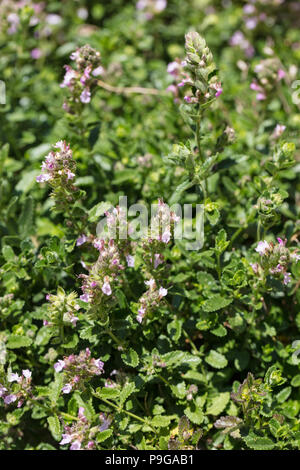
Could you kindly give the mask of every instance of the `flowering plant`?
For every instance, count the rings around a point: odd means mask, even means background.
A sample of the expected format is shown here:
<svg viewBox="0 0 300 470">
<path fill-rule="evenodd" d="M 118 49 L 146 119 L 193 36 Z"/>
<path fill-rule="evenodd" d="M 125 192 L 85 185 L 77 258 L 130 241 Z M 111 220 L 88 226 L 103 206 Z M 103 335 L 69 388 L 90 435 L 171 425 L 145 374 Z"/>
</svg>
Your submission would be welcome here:
<svg viewBox="0 0 300 470">
<path fill-rule="evenodd" d="M 297 3 L 280 0 L 233 2 L 168 0 L 51 2 L 2 0 L 0 7 L 0 290 L 0 449 L 17 450 L 245 450 L 300 450 L 299 352 L 300 310 L 299 99 L 299 51 Z"/>
</svg>

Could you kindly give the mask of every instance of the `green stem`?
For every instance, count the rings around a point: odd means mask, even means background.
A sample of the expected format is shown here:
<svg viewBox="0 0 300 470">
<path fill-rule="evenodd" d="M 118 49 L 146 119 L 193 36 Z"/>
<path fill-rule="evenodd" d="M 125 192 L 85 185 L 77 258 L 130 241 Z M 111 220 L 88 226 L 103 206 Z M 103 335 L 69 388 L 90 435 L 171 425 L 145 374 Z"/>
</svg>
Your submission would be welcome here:
<svg viewBox="0 0 300 470">
<path fill-rule="evenodd" d="M 198 350 L 194 343 L 188 334 L 185 330 L 182 330 L 184 335 L 189 341 L 193 350 L 196 354 L 198 354 Z"/>
<path fill-rule="evenodd" d="M 202 114 L 200 110 L 199 111 L 199 117 L 197 118 L 196 125 L 196 142 L 197 140 L 198 153 L 202 164 L 203 164 L 205 160 L 204 156 L 202 152 L 201 143 L 201 122 Z M 203 192 L 204 200 L 205 201 L 207 193 L 207 180 L 205 177 L 204 180 L 202 187 Z"/>
<path fill-rule="evenodd" d="M 261 232 L 261 222 L 259 219 L 257 226 L 257 242 L 261 241 L 260 240 Z"/>
<path fill-rule="evenodd" d="M 60 412 L 61 416 L 67 418 L 65 419 L 74 420 L 78 421 L 80 419 L 77 417 L 64 412 Z"/>
<path fill-rule="evenodd" d="M 156 430 L 144 419 L 135 414 L 128 411 L 124 409 L 104 398 L 99 396 L 99 395 L 94 392 L 91 393 L 97 398 L 104 402 L 108 405 L 114 408 L 119 412 L 122 412 L 141 422 L 150 427 L 155 434 L 157 434 Z"/>
<path fill-rule="evenodd" d="M 125 349 L 125 346 L 123 342 L 117 338 L 111 330 L 107 329 L 105 331 L 115 342 L 117 344 L 123 348 L 121 349 Z"/>
<path fill-rule="evenodd" d="M 251 212 L 247 218 L 245 224 L 237 229 L 234 233 L 231 238 L 230 243 L 228 247 L 229 249 L 233 244 L 233 243 L 238 236 L 239 236 L 241 232 L 247 228 L 249 224 L 252 220 L 250 219 L 253 219 L 253 212 Z"/>
<path fill-rule="evenodd" d="M 164 377 L 159 374 L 157 374 L 157 377 L 161 379 L 167 386 L 171 387 L 171 385 L 168 381 L 168 380 L 164 378 Z"/>
</svg>

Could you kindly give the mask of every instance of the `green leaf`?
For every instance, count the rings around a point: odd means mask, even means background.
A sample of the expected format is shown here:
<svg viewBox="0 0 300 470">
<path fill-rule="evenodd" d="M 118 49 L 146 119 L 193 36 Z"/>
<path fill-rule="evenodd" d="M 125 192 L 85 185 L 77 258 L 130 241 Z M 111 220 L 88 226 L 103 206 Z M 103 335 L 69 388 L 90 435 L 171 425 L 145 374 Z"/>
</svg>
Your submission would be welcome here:
<svg viewBox="0 0 300 470">
<path fill-rule="evenodd" d="M 294 387 L 300 387 L 300 374 L 297 374 L 299 375 L 294 376 L 291 382 L 291 385 Z"/>
<path fill-rule="evenodd" d="M 99 397 L 110 399 L 115 399 L 120 396 L 120 392 L 118 389 L 114 388 L 108 388 L 102 387 L 104 388 L 97 388 L 96 392 Z"/>
<path fill-rule="evenodd" d="M 31 232 L 33 227 L 33 211 L 34 207 L 33 204 L 33 200 L 31 196 L 28 196 L 25 201 L 21 214 L 18 221 L 19 235 L 23 238 L 27 237 Z"/>
<path fill-rule="evenodd" d="M 125 364 L 134 368 L 139 364 L 139 358 L 137 353 L 131 347 L 127 352 L 122 354 L 121 356 Z"/>
<path fill-rule="evenodd" d="M 61 439 L 61 434 L 62 434 L 60 422 L 57 416 L 58 415 L 54 415 L 47 418 L 47 419 L 49 426 L 50 431 L 53 437 L 56 441 L 60 441 Z"/>
<path fill-rule="evenodd" d="M 57 406 L 57 402 L 59 398 L 62 389 L 63 383 L 63 377 L 62 373 L 56 373 L 54 382 L 51 382 L 50 386 L 49 387 L 49 397 L 51 401 L 51 405 L 54 407 Z"/>
<path fill-rule="evenodd" d="M 26 336 L 12 335 L 10 335 L 6 344 L 7 348 L 11 349 L 15 349 L 23 347 L 29 347 L 32 343 L 32 339 Z"/>
<path fill-rule="evenodd" d="M 239 371 L 245 370 L 247 368 L 250 358 L 250 357 L 249 353 L 245 350 L 246 351 L 236 351 L 236 356 L 234 360 L 234 364 L 235 368 Z"/>
<path fill-rule="evenodd" d="M 227 335 L 227 331 L 225 327 L 222 325 L 220 325 L 216 328 L 209 331 L 216 336 L 221 337 L 223 337 Z"/>
<path fill-rule="evenodd" d="M 242 438 L 244 441 L 246 445 L 252 449 L 257 450 L 272 450 L 275 446 L 274 442 L 270 439 L 266 437 L 262 437 L 258 436 L 253 433 L 251 433 L 247 436 Z"/>
<path fill-rule="evenodd" d="M 209 354 L 208 355 L 205 359 L 206 362 L 212 367 L 217 369 L 221 369 L 227 366 L 228 362 L 225 356 L 222 354 L 214 350 L 210 350 Z"/>
<path fill-rule="evenodd" d="M 157 415 L 152 419 L 151 424 L 155 427 L 168 427 L 171 421 L 171 417 L 167 416 L 160 415 Z"/>
<path fill-rule="evenodd" d="M 194 423 L 199 425 L 203 422 L 204 418 L 204 415 L 202 409 L 195 406 L 195 404 L 192 404 L 184 410 L 184 412 L 187 418 Z"/>
<path fill-rule="evenodd" d="M 92 421 L 94 414 L 95 416 L 95 411 L 92 404 L 92 399 L 88 400 L 84 400 L 78 391 L 77 390 L 74 394 L 74 398 L 76 401 L 79 407 L 83 407 L 84 409 L 84 413 L 86 417 L 89 421 Z"/>
<path fill-rule="evenodd" d="M 112 208 L 112 204 L 108 202 L 104 201 L 105 202 L 101 202 L 94 206 L 89 210 L 89 219 L 87 219 L 91 222 L 95 222 L 98 221 L 101 216 L 103 216 L 103 214 L 111 208 Z"/>
<path fill-rule="evenodd" d="M 177 186 L 170 199 L 169 204 L 171 205 L 177 203 L 180 198 L 185 191 L 195 185 L 194 184 L 194 183 L 187 179 Z"/>
<path fill-rule="evenodd" d="M 216 416 L 223 412 L 229 402 L 230 398 L 230 393 L 228 392 L 222 392 L 224 393 L 219 393 L 216 397 L 212 398 L 209 402 L 206 410 L 207 414 L 211 414 L 215 416 Z"/>
<path fill-rule="evenodd" d="M 224 251 L 225 251 L 230 242 L 228 241 L 227 240 L 227 235 L 225 230 L 223 229 L 221 229 L 218 233 L 215 240 L 215 247 L 216 251 L 220 254 Z"/>
<path fill-rule="evenodd" d="M 167 330 L 171 338 L 174 342 L 178 342 L 179 338 L 180 339 L 182 331 L 182 321 L 178 319 L 174 319 L 172 322 L 168 323 L 167 328 Z"/>
<path fill-rule="evenodd" d="M 120 405 L 123 406 L 123 405 L 129 396 L 134 392 L 135 388 L 135 384 L 131 382 L 131 383 L 124 384 L 126 385 L 122 388 L 120 395 Z"/>
<path fill-rule="evenodd" d="M 222 309 L 226 307 L 230 304 L 232 303 L 233 299 L 225 298 L 220 295 L 221 294 L 216 294 L 207 300 L 201 305 L 202 309 L 206 312 L 213 312 Z"/>
<path fill-rule="evenodd" d="M 11 246 L 7 245 L 4 245 L 2 248 L 2 252 L 4 259 L 8 262 L 13 262 L 17 259 L 16 258 L 15 254 Z"/>
<path fill-rule="evenodd" d="M 165 354 L 161 356 L 161 359 L 165 362 L 167 367 L 170 368 L 183 367 L 186 365 L 190 365 L 190 366 L 199 364 L 202 361 L 199 357 L 183 351 L 177 351 L 177 350 Z"/>
<path fill-rule="evenodd" d="M 97 443 L 99 443 L 103 442 L 109 438 L 112 435 L 113 431 L 112 429 L 108 429 L 103 431 L 102 431 L 97 434 L 96 439 Z"/>
<path fill-rule="evenodd" d="M 289 397 L 291 393 L 292 389 L 289 385 L 288 387 L 286 387 L 282 390 L 276 395 L 277 401 L 280 403 L 284 403 Z"/>
</svg>

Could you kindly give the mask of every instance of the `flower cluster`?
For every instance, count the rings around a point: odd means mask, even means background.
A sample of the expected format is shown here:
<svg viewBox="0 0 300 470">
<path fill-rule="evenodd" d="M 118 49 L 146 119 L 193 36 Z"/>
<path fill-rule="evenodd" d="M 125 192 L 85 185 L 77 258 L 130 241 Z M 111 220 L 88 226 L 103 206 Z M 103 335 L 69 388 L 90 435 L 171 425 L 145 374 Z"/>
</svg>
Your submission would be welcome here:
<svg viewBox="0 0 300 470">
<path fill-rule="evenodd" d="M 70 187 L 70 182 L 75 176 L 75 172 L 76 164 L 72 157 L 72 151 L 65 141 L 59 141 L 53 146 L 57 151 L 52 151 L 45 157 L 45 161 L 42 163 L 42 172 L 36 179 L 38 183 L 48 182 L 51 186 L 55 188 L 59 186 L 64 186 L 66 185 Z"/>
<path fill-rule="evenodd" d="M 21 371 L 23 372 L 19 377 L 19 374 L 10 372 L 7 377 L 5 385 L 0 384 L 0 396 L 3 400 L 6 405 L 16 402 L 19 409 L 27 399 L 32 397 L 31 376 L 32 374 L 30 370 L 26 369 Z"/>
<path fill-rule="evenodd" d="M 184 102 L 193 104 L 197 103 L 202 105 L 221 95 L 223 89 L 216 73 L 216 67 L 214 63 L 212 54 L 205 41 L 197 32 L 191 32 L 186 35 L 185 44 L 186 56 L 183 61 L 174 61 L 168 65 L 168 71 L 173 77 L 175 83 L 168 88 L 175 96 L 178 101 L 179 92 L 179 88 L 184 87 L 190 87 L 185 90 Z"/>
<path fill-rule="evenodd" d="M 105 309 L 108 311 L 115 301 L 113 294 L 114 289 L 121 281 L 120 274 L 124 271 L 126 267 L 134 267 L 134 257 L 130 253 L 131 248 L 130 243 L 127 239 L 129 228 L 124 212 L 124 208 L 118 206 L 110 212 L 106 212 L 106 232 L 100 234 L 101 238 L 93 238 L 92 242 L 94 247 L 100 252 L 97 261 L 89 269 L 89 274 L 80 274 L 79 276 L 83 281 L 81 288 L 84 293 L 79 297 L 82 301 L 88 303 L 92 306 L 97 307 L 100 313 Z M 85 235 L 81 235 L 77 241 L 77 245 L 84 243 L 89 239 Z"/>
<path fill-rule="evenodd" d="M 153 16 L 160 13 L 166 8 L 167 4 L 167 0 L 139 0 L 136 4 L 136 6 L 137 10 L 141 11 L 145 19 L 149 20 L 153 18 Z"/>
<path fill-rule="evenodd" d="M 81 352 L 77 355 L 71 354 L 70 356 L 66 356 L 61 360 L 54 364 L 54 368 L 57 373 L 63 371 L 64 379 L 64 385 L 61 391 L 65 394 L 68 394 L 72 391 L 78 389 L 84 389 L 84 382 L 89 381 L 92 377 L 100 375 L 104 372 L 103 368 L 104 364 L 101 360 L 92 358 L 89 348 L 86 348 L 86 350 Z"/>
<path fill-rule="evenodd" d="M 164 297 L 168 294 L 168 290 L 162 287 L 157 287 L 156 281 L 152 278 L 144 283 L 148 286 L 148 289 L 139 300 L 138 314 L 136 318 L 139 323 L 141 323 L 147 314 L 152 310 L 157 307 L 159 303 L 162 299 Z"/>
<path fill-rule="evenodd" d="M 138 156 L 136 160 L 139 167 L 150 168 L 152 165 L 153 155 L 149 153 L 146 153 L 146 154 L 142 156 Z"/>
<path fill-rule="evenodd" d="M 77 302 L 77 295 L 74 291 L 67 295 L 63 289 L 59 287 L 56 295 L 52 294 L 47 294 L 46 299 L 49 303 L 47 313 L 47 317 L 44 321 L 44 326 L 48 326 L 61 327 L 63 323 L 71 324 L 75 327 L 78 320 L 78 318 L 76 315 L 80 308 Z"/>
<path fill-rule="evenodd" d="M 269 242 L 265 240 L 259 242 L 255 250 L 260 254 L 261 258 L 260 264 L 256 263 L 251 264 L 253 271 L 257 274 L 261 274 L 262 272 L 266 275 L 270 275 L 276 278 L 283 278 L 283 282 L 285 285 L 289 283 L 291 279 L 291 274 L 287 270 L 290 263 L 300 260 L 300 255 L 297 254 L 297 252 L 291 252 L 286 246 L 287 240 L 283 240 L 280 238 L 278 238 L 278 243 Z"/>
<path fill-rule="evenodd" d="M 69 145 L 64 141 L 59 141 L 53 146 L 57 151 L 52 151 L 46 156 L 44 161 L 42 164 L 42 173 L 36 177 L 36 181 L 39 183 L 47 182 L 53 190 L 51 195 L 55 200 L 55 208 L 59 211 L 64 211 L 66 207 L 71 206 L 76 201 L 79 196 L 79 192 L 77 187 L 72 183 L 75 177 L 76 163 Z"/>
<path fill-rule="evenodd" d="M 164 261 L 163 251 L 170 242 L 174 234 L 175 224 L 179 222 L 180 218 L 174 211 L 170 211 L 169 206 L 164 203 L 162 199 L 158 199 L 158 205 L 156 215 L 151 220 L 151 228 L 148 234 L 142 241 L 142 245 L 143 259 L 146 266 L 146 270 L 149 274 L 153 274 Z"/>
<path fill-rule="evenodd" d="M 253 56 L 255 52 L 254 48 L 247 38 L 245 36 L 242 31 L 239 30 L 234 33 L 230 39 L 229 44 L 234 47 L 236 46 L 240 48 L 248 58 L 254 57 Z"/>
<path fill-rule="evenodd" d="M 101 412 L 99 418 L 101 424 L 92 428 L 84 413 L 84 408 L 80 407 L 78 411 L 78 419 L 70 426 L 64 424 L 64 430 L 60 444 L 61 445 L 71 444 L 70 446 L 70 450 L 91 450 L 95 448 L 95 438 L 97 433 L 107 429 L 112 421 L 108 418 Z"/>
<path fill-rule="evenodd" d="M 68 88 L 70 92 L 68 99 L 64 103 L 63 107 L 68 113 L 73 114 L 80 109 L 81 109 L 82 105 L 90 102 L 92 89 L 97 85 L 97 77 L 102 74 L 104 70 L 101 64 L 101 57 L 100 53 L 88 45 L 85 45 L 71 54 L 70 59 L 75 61 L 75 69 L 68 65 L 64 66 L 66 71 L 61 87 L 64 88 Z"/>
<path fill-rule="evenodd" d="M 255 68 L 256 78 L 252 82 L 250 86 L 251 89 L 257 92 L 256 96 L 256 100 L 263 101 L 267 99 L 276 89 L 277 84 L 284 78 L 286 74 L 277 58 L 269 58 L 261 61 Z"/>
<path fill-rule="evenodd" d="M 83 293 L 80 297 L 81 300 L 87 303 L 91 303 L 93 305 L 98 305 L 102 303 L 103 299 L 112 295 L 112 284 L 118 280 L 118 274 L 124 269 L 124 265 L 121 263 L 119 251 L 116 242 L 112 239 L 96 239 L 94 241 L 94 246 L 99 252 L 99 256 L 97 261 L 90 269 L 88 275 L 84 274 L 80 274 L 79 277 L 84 280 L 81 288 Z"/>
<path fill-rule="evenodd" d="M 275 21 L 274 13 L 275 14 L 278 7 L 284 3 L 284 0 L 250 0 L 243 8 L 245 27 L 249 30 L 253 30 L 258 27 L 259 24 L 266 24 L 271 27 Z"/>
</svg>

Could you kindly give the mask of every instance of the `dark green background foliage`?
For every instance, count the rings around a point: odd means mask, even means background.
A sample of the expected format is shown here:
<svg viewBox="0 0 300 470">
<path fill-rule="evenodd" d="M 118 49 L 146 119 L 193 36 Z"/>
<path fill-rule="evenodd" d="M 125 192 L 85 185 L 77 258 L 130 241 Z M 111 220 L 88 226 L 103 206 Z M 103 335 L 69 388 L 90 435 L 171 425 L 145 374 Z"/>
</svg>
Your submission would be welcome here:
<svg viewBox="0 0 300 470">
<path fill-rule="evenodd" d="M 111 416 L 110 429 L 96 432 L 96 449 L 148 449 L 189 448 L 212 449 L 300 449 L 300 360 L 295 353 L 300 335 L 300 262 L 290 265 L 292 280 L 287 286 L 270 275 L 258 280 L 249 263 L 258 262 L 257 236 L 275 242 L 277 237 L 286 238 L 291 251 L 296 250 L 299 234 L 300 109 L 293 96 L 292 82 L 299 79 L 300 41 L 298 20 L 288 2 L 268 8 L 271 20 L 251 30 L 245 28 L 243 2 L 196 0 L 169 0 L 166 9 L 147 21 L 137 16 L 135 1 L 48 1 L 38 24 L 30 27 L 31 7 L 22 8 L 20 29 L 14 34 L 0 32 L 0 79 L 6 83 L 6 105 L 0 105 L 0 326 L 0 383 L 4 384 L 8 371 L 32 370 L 33 396 L 20 406 L 0 404 L 0 449 L 68 449 L 59 445 L 63 425 L 76 421 L 79 406 L 84 408 L 91 427 L 98 426 L 100 411 Z M 58 288 L 81 295 L 79 274 L 84 271 L 80 261 L 96 262 L 96 250 L 74 246 L 83 231 L 94 233 L 97 217 L 95 206 L 103 201 L 117 205 L 121 195 L 128 195 L 128 204 L 142 202 L 149 206 L 160 198 L 166 202 L 205 203 L 205 243 L 200 251 L 187 251 L 182 242 L 171 242 L 163 252 L 169 269 L 162 285 L 168 288 L 168 297 L 140 325 L 136 320 L 137 301 L 145 291 L 142 256 L 137 255 L 134 269 L 126 271 L 126 285 L 117 294 L 118 301 L 105 318 L 89 317 L 82 302 L 77 327 L 65 326 L 63 336 L 58 337 L 51 327 L 43 326 L 49 305 L 44 296 L 56 293 Z M 185 145 L 193 153 L 195 125 L 166 89 L 171 83 L 166 64 L 184 56 L 184 35 L 191 30 L 201 33 L 213 54 L 224 93 L 208 107 L 201 121 L 201 142 L 206 158 L 219 154 L 207 170 L 207 193 L 204 201 L 200 167 L 191 175 L 177 144 Z M 62 107 L 68 91 L 59 87 L 72 52 L 86 43 L 100 52 L 105 73 L 99 78 L 112 87 L 141 87 L 157 89 L 159 94 L 120 93 L 98 86 L 79 117 L 66 114 Z M 81 225 L 81 233 L 68 227 L 64 212 L 56 213 L 48 186 L 36 183 L 42 160 L 59 139 L 69 142 L 77 165 L 76 184 L 86 195 L 72 213 Z M 60 374 L 55 374 L 53 363 L 72 353 L 77 354 L 89 346 L 93 357 L 104 360 L 104 375 L 94 377 L 80 392 L 61 394 Z M 250 85 L 255 75 L 255 66 L 272 54 L 279 59 L 286 76 L 262 103 L 256 100 Z M 230 37 L 240 29 L 256 52 L 249 59 L 240 47 L 230 47 Z M 49 35 L 34 34 L 45 26 L 46 14 L 58 14 L 62 18 Z M 226 125 L 234 129 L 236 137 L 231 146 L 218 145 Z M 150 167 L 140 166 L 136 157 L 149 153 L 153 155 Z M 271 136 L 278 123 L 287 126 L 277 143 Z M 77 17 L 78 7 L 89 9 L 86 21 Z M 281 161 L 276 163 L 276 151 L 288 143 Z M 272 199 L 272 208 L 261 208 L 261 198 Z M 34 47 L 43 51 L 39 60 L 30 56 Z M 116 388 L 104 387 L 108 377 L 117 382 Z M 0 24 L 5 24 L 4 14 L 0 6 Z M 196 392 L 189 396 L 190 385 L 196 385 Z M 117 378 L 109 375 L 115 370 L 119 371 Z M 185 185 L 193 177 L 193 185 Z"/>
</svg>

